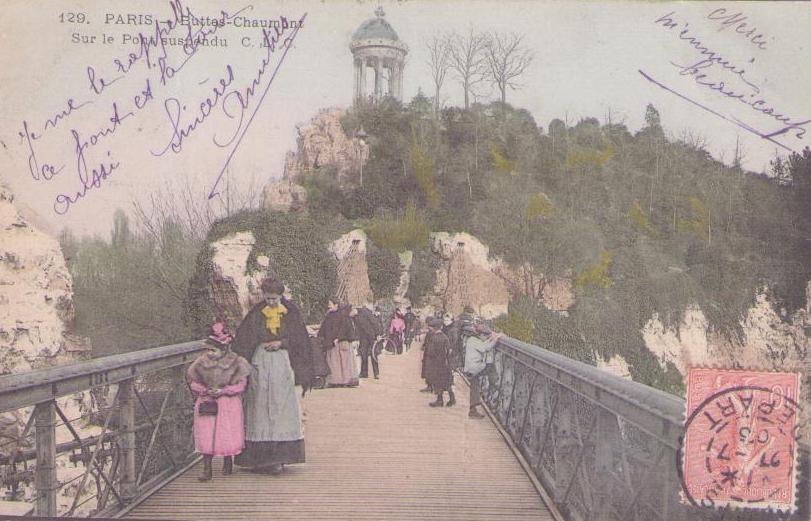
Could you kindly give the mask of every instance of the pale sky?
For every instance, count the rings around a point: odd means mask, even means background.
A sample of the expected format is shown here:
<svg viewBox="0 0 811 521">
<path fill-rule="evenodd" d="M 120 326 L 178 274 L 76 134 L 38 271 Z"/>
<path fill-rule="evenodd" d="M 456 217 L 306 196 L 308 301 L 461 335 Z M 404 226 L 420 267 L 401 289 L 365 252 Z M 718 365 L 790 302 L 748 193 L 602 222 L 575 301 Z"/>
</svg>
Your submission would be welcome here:
<svg viewBox="0 0 811 521">
<path fill-rule="evenodd" d="M 262 29 L 227 26 L 212 34 L 227 40 L 227 48 L 200 47 L 180 70 L 161 84 L 160 49 L 151 47 L 152 70 L 141 57 L 125 74 L 116 70 L 115 59 L 126 62 L 127 53 L 140 53 L 137 43 L 123 44 L 124 35 L 155 34 L 144 14 L 163 20 L 173 17 L 170 2 L 99 1 L 34 2 L 15 0 L 5 3 L 0 19 L 0 137 L 4 159 L 1 180 L 12 188 L 29 218 L 53 233 L 66 226 L 83 233 L 108 233 L 113 211 L 165 184 L 184 183 L 187 175 L 200 194 L 199 205 L 209 204 L 206 197 L 233 151 L 228 170 L 229 184 L 244 185 L 254 176 L 259 182 L 282 175 L 285 152 L 295 148 L 295 125 L 307 122 L 320 108 L 351 105 L 354 67 L 348 45 L 352 32 L 382 4 L 387 18 L 410 49 L 404 74 L 404 98 L 408 102 L 421 86 L 428 96 L 432 91 L 425 44 L 437 31 L 494 31 L 522 33 L 535 58 L 517 90 L 508 93 L 509 104 L 528 109 L 546 130 L 552 118 L 568 118 L 570 125 L 587 116 L 623 121 L 633 132 L 643 125 L 645 106 L 651 102 L 659 109 L 666 132 L 679 137 L 686 128 L 705 137 L 714 156 L 730 162 L 737 139 L 746 152 L 745 167 L 762 172 L 779 147 L 742 126 L 772 137 L 788 149 L 799 150 L 811 143 L 811 133 L 803 136 L 805 121 L 811 119 L 811 4 L 726 2 L 669 3 L 617 2 L 422 1 L 387 2 L 229 1 L 188 0 L 181 4 L 197 16 L 219 17 L 221 9 L 251 19 L 306 18 L 252 122 L 245 128 L 284 49 L 276 49 L 239 126 L 236 91 L 244 92 L 261 68 L 266 49 L 242 46 L 244 36 L 258 44 Z M 111 123 L 114 102 L 122 119 L 113 133 L 81 148 L 89 170 L 116 163 L 111 175 L 65 211 L 60 194 L 75 196 L 80 187 L 74 130 L 82 143 Z M 181 151 L 154 155 L 169 146 L 173 133 L 166 107 L 185 106 L 180 123 L 185 127 L 200 113 L 199 104 L 213 97 L 211 113 L 183 141 Z M 454 77 L 448 76 L 442 98 L 446 105 L 462 105 L 462 95 Z M 36 181 L 29 170 L 29 141 L 18 136 L 26 121 L 40 175 Z M 177 68 L 185 57 L 182 47 L 167 45 L 166 65 Z M 68 98 L 77 109 L 51 126 L 45 121 L 68 108 Z M 743 98 L 734 100 L 696 81 L 711 83 Z M 701 71 L 688 68 L 708 57 L 717 60 Z M 115 25 L 118 13 L 144 25 Z M 244 133 L 238 148 L 216 146 Z M 136 99 L 149 80 L 152 94 L 151 100 Z M 93 67 L 98 93 L 91 90 L 87 67 Z M 72 43 L 75 38 L 96 36 L 93 44 Z M 221 97 L 213 93 L 221 78 L 226 84 Z M 49 180 L 44 179 L 50 168 L 62 169 Z M 122 76 L 104 88 L 99 81 Z M 102 43 L 103 35 L 112 37 L 112 43 Z"/>
</svg>

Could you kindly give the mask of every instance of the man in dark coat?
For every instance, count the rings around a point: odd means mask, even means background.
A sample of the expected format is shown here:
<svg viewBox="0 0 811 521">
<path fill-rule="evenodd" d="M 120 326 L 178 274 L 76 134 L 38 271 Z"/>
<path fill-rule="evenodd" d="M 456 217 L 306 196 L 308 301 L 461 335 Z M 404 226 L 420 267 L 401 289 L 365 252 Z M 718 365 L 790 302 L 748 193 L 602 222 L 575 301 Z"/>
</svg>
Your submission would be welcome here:
<svg viewBox="0 0 811 521">
<path fill-rule="evenodd" d="M 359 340 L 359 353 L 361 357 L 361 361 L 360 378 L 368 378 L 368 372 L 369 358 L 371 358 L 373 372 L 375 380 L 379 378 L 379 364 L 377 354 L 373 352 L 375 341 L 382 336 L 383 332 L 382 325 L 372 311 L 365 307 L 361 307 L 357 309 L 357 313 L 353 318 L 357 335 Z"/>
<path fill-rule="evenodd" d="M 310 388 L 313 376 L 312 357 L 308 335 L 301 313 L 295 303 L 283 297 L 284 284 L 277 280 L 265 279 L 262 283 L 263 301 L 252 308 L 237 330 L 232 346 L 234 352 L 251 362 L 252 369 L 244 402 L 245 409 L 246 447 L 235 459 L 235 464 L 262 472 L 281 473 L 284 464 L 305 462 L 304 440 L 295 385 L 301 385 L 304 393 Z"/>
<path fill-rule="evenodd" d="M 405 344 L 406 350 L 411 348 L 409 347 L 413 341 L 415 336 L 414 329 L 416 318 L 416 316 L 412 310 L 411 306 L 408 306 L 405 313 L 404 317 L 405 325 L 406 325 L 405 332 Z"/>
<path fill-rule="evenodd" d="M 455 396 L 452 389 L 453 381 L 453 374 L 448 359 L 450 351 L 450 344 L 448 338 L 441 330 L 443 324 L 441 319 L 433 318 L 428 321 L 429 331 L 424 341 L 425 353 L 425 376 L 428 383 L 437 394 L 436 401 L 429 403 L 433 407 L 439 407 L 445 405 L 443 401 L 443 393 L 447 391 L 449 398 L 447 406 L 456 405 Z"/>
<path fill-rule="evenodd" d="M 446 313 L 443 317 L 443 323 L 442 330 L 448 338 L 450 343 L 450 351 L 449 360 L 452 371 L 459 368 L 463 365 L 464 357 L 463 348 L 459 331 L 459 327 L 450 313 Z"/>
</svg>

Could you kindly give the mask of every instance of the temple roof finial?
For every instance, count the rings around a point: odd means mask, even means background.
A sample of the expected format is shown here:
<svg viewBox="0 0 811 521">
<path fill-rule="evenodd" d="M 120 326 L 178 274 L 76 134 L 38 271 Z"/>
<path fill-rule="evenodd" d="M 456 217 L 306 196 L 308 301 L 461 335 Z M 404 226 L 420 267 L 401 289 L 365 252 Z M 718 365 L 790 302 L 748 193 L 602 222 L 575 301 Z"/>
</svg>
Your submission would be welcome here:
<svg viewBox="0 0 811 521">
<path fill-rule="evenodd" d="M 382 18 L 385 16 L 385 13 L 382 7 L 383 6 L 379 6 L 374 12 L 377 17 Z"/>
</svg>

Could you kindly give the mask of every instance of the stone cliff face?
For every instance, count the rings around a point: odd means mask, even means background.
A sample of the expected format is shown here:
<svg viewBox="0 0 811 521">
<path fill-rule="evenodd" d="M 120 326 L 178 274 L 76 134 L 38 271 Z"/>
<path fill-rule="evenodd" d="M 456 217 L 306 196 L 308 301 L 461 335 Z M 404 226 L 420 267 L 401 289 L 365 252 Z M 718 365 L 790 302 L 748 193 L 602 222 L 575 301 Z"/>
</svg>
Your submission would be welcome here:
<svg viewBox="0 0 811 521">
<path fill-rule="evenodd" d="M 0 187 L 0 375 L 23 372 L 69 362 L 89 353 L 90 347 L 88 342 L 71 334 L 71 327 L 74 317 L 72 280 L 57 240 L 37 230 L 15 209 L 13 196 L 9 190 Z"/>
<path fill-rule="evenodd" d="M 373 302 L 374 298 L 368 275 L 368 266 L 366 258 L 366 235 L 362 230 L 356 229 L 342 236 L 333 242 L 330 246 L 330 250 L 338 260 L 338 270 L 337 274 L 338 284 L 337 297 L 348 302 L 356 307 Z"/>
<path fill-rule="evenodd" d="M 642 330 L 643 338 L 648 349 L 657 356 L 663 368 L 670 361 L 684 375 L 689 366 L 708 365 L 803 372 L 807 375 L 811 366 L 811 358 L 806 331 L 811 322 L 811 315 L 808 308 L 800 310 L 786 320 L 780 317 L 764 294 L 759 294 L 754 305 L 740 323 L 742 334 L 739 339 L 730 339 L 712 330 L 702 310 L 697 306 L 690 307 L 676 327 L 666 327 L 656 315 L 650 319 Z M 627 376 L 626 361 L 612 359 L 611 363 L 600 361 L 600 365 L 616 374 L 622 373 Z"/>
<path fill-rule="evenodd" d="M 13 194 L 0 184 L 0 375 L 22 373 L 90 358 L 90 342 L 72 333 L 74 313 L 72 280 L 58 241 L 40 231 L 24 218 L 15 207 Z M 7 441 L 0 448 L 0 454 L 7 456 L 17 450 L 31 447 L 30 432 L 28 438 L 21 438 L 33 407 L 0 414 L 0 439 Z M 60 407 L 69 418 L 79 418 L 87 406 L 87 392 L 57 399 Z M 27 501 L 0 501 L 0 513 L 14 512 L 22 515 L 30 509 L 34 490 L 28 485 L 23 492 Z M 66 458 L 58 458 L 57 465 L 60 478 L 65 480 L 72 470 L 85 471 L 68 463 Z M 73 424 L 83 437 L 99 433 L 100 428 L 89 427 L 78 421 Z M 58 443 L 73 438 L 64 426 L 57 429 Z M 57 498 L 60 506 L 71 499 L 61 493 Z M 93 502 L 89 502 L 79 510 L 80 514 L 87 513 Z"/>
<path fill-rule="evenodd" d="M 352 178 L 359 171 L 361 162 L 367 162 L 369 154 L 369 146 L 357 138 L 347 136 L 342 127 L 340 121 L 345 112 L 342 108 L 323 109 L 307 124 L 298 127 L 297 152 L 288 152 L 285 163 L 284 178 L 298 183 L 304 174 L 321 168 L 330 167 L 335 168 L 338 181 L 343 183 Z"/>
<path fill-rule="evenodd" d="M 465 233 L 451 234 L 441 232 L 431 234 L 431 250 L 442 259 L 442 265 L 437 273 L 437 282 L 434 290 L 435 296 L 432 300 L 435 308 L 444 309 L 458 316 L 466 305 L 470 305 L 483 317 L 492 318 L 507 312 L 510 296 L 505 280 L 494 273 L 494 268 L 501 262 L 489 260 L 489 248 L 475 237 Z"/>
<path fill-rule="evenodd" d="M 262 299 L 260 286 L 262 279 L 266 276 L 269 259 L 263 255 L 256 258 L 259 269 L 248 273 L 248 260 L 256 241 L 253 233 L 248 231 L 230 234 L 209 244 L 213 251 L 212 262 L 213 269 L 208 288 L 210 300 L 214 303 L 218 315 L 226 318 L 233 324 L 238 324 L 251 307 Z M 330 244 L 330 250 L 338 262 L 338 295 L 354 305 L 358 306 L 374 301 L 368 275 L 368 268 L 366 260 L 366 234 L 358 229 L 341 236 Z"/>
</svg>

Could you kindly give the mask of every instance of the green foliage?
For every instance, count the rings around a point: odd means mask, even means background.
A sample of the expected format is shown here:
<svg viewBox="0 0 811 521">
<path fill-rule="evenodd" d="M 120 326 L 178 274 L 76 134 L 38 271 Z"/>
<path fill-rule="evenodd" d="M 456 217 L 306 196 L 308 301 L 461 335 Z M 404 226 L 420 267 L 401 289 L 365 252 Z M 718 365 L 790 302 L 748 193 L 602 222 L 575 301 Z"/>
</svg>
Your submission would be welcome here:
<svg viewBox="0 0 811 521">
<path fill-rule="evenodd" d="M 376 299 L 382 299 L 391 297 L 398 286 L 400 281 L 400 263 L 398 254 L 394 251 L 384 248 L 379 247 L 370 241 L 367 241 L 367 246 L 366 257 L 368 268 L 368 274 L 371 288 Z"/>
<path fill-rule="evenodd" d="M 115 213 L 109 241 L 98 237 L 75 238 L 68 230 L 61 234 L 60 241 L 73 280 L 74 300 L 77 333 L 91 339 L 94 356 L 104 356 L 190 340 L 195 335 L 185 322 L 185 300 L 187 283 L 193 272 L 195 258 L 199 245 L 178 223 L 168 219 L 151 231 L 132 231 L 126 214 L 120 210 Z"/>
<path fill-rule="evenodd" d="M 542 192 L 539 192 L 531 195 L 527 207 L 527 219 L 530 221 L 534 220 L 539 217 L 547 218 L 553 216 L 557 211 L 557 209 L 547 195 Z"/>
<path fill-rule="evenodd" d="M 441 202 L 441 196 L 435 184 L 435 168 L 433 159 L 420 147 L 415 143 L 411 150 L 411 161 L 417 183 L 424 195 L 428 207 L 433 209 L 438 207 Z"/>
<path fill-rule="evenodd" d="M 529 343 L 533 342 L 534 338 L 534 332 L 535 326 L 533 321 L 529 318 L 524 317 L 516 313 L 508 313 L 507 315 L 497 318 L 494 322 L 494 327 L 499 331 L 513 338 Z"/>
<path fill-rule="evenodd" d="M 535 342 L 546 342 L 549 334 L 556 339 L 551 348 L 584 361 L 617 353 L 629 361 L 634 378 L 673 391 L 680 387 L 675 369 L 662 366 L 645 347 L 639 330 L 656 314 L 666 325 L 676 326 L 690 306 L 699 306 L 714 331 L 731 337 L 740 336 L 740 324 L 758 291 L 765 291 L 789 312 L 805 305 L 805 286 L 811 275 L 811 242 L 804 239 L 811 222 L 811 149 L 774 163 L 775 179 L 765 178 L 713 161 L 698 139 L 672 142 L 665 135 L 661 113 L 651 105 L 645 108 L 645 126 L 634 135 L 624 125 L 585 118 L 570 126 L 559 118 L 551 121 L 545 134 L 528 112 L 500 104 L 473 104 L 469 110 L 446 107 L 438 120 L 428 117 L 426 100 L 416 100 L 407 108 L 395 103 L 356 109 L 347 117 L 347 128 L 356 129 L 362 124 L 371 137 L 372 156 L 364 172 L 364 184 L 345 193 L 343 215 L 379 223 L 375 240 L 381 243 L 394 231 L 390 246 L 399 250 L 418 241 L 407 240 L 395 224 L 411 202 L 427 229 L 470 232 L 487 244 L 492 255 L 501 257 L 520 272 L 522 289 L 533 294 L 546 278 L 573 276 L 578 299 L 568 318 L 552 314 L 535 322 Z M 433 283 L 427 266 L 432 257 L 423 250 L 415 262 L 414 294 L 424 294 Z M 440 197 L 438 206 L 428 195 L 434 188 Z M 424 182 L 430 170 L 433 189 Z"/>
<path fill-rule="evenodd" d="M 629 210 L 629 216 L 633 225 L 639 230 L 647 234 L 655 237 L 658 233 L 651 223 L 644 211 L 636 201 Z"/>
<path fill-rule="evenodd" d="M 345 196 L 338 183 L 337 178 L 337 173 L 335 168 L 326 168 L 317 171 L 305 173 L 302 177 L 301 182 L 307 193 L 308 207 L 318 213 L 334 214 L 341 213 L 346 204 Z"/>
<path fill-rule="evenodd" d="M 601 150 L 577 146 L 576 145 L 569 148 L 565 163 L 566 168 L 573 168 L 581 166 L 589 166 L 598 167 L 608 162 L 614 155 L 614 148 L 610 144 Z"/>
<path fill-rule="evenodd" d="M 505 157 L 504 153 L 498 145 L 492 143 L 490 150 L 491 159 L 493 167 L 497 172 L 506 173 L 513 173 L 515 169 L 515 165 L 513 161 L 511 161 Z"/>
<path fill-rule="evenodd" d="M 408 289 L 406 296 L 411 302 L 418 306 L 422 304 L 424 298 L 432 292 L 436 284 L 436 272 L 440 265 L 439 260 L 428 248 L 413 251 L 412 263 L 410 270 L 410 279 Z"/>
<path fill-rule="evenodd" d="M 415 206 L 410 204 L 401 215 L 392 217 L 376 217 L 365 224 L 364 228 L 370 240 L 376 245 L 394 252 L 422 249 L 427 244 L 430 233 L 430 228 L 427 222 L 419 214 Z"/>
<path fill-rule="evenodd" d="M 697 237 L 704 240 L 709 240 L 710 224 L 710 211 L 702 201 L 696 197 L 690 197 L 689 200 L 692 212 L 692 219 L 680 219 L 678 222 L 678 230 L 683 233 L 692 234 Z"/>
<path fill-rule="evenodd" d="M 213 225 L 206 239 L 206 245 L 233 233 L 249 231 L 254 234 L 255 244 L 248 258 L 247 271 L 253 272 L 259 269 L 255 259 L 262 254 L 271 260 L 267 270 L 268 275 L 277 277 L 285 283 L 307 319 L 318 320 L 337 287 L 335 258 L 328 250 L 329 243 L 348 227 L 344 222 L 336 222 L 331 228 L 303 213 L 291 213 L 256 211 L 246 211 L 222 220 Z M 197 332 L 203 332 L 216 314 L 208 292 L 213 266 L 211 261 L 213 252 L 207 245 L 198 255 L 195 273 L 190 283 L 187 315 Z"/>
<path fill-rule="evenodd" d="M 575 280 L 575 286 L 579 288 L 587 288 L 591 286 L 602 288 L 609 288 L 613 282 L 610 276 L 609 272 L 614 253 L 610 251 L 603 251 L 600 256 L 600 260 L 594 265 L 578 274 Z"/>
</svg>

